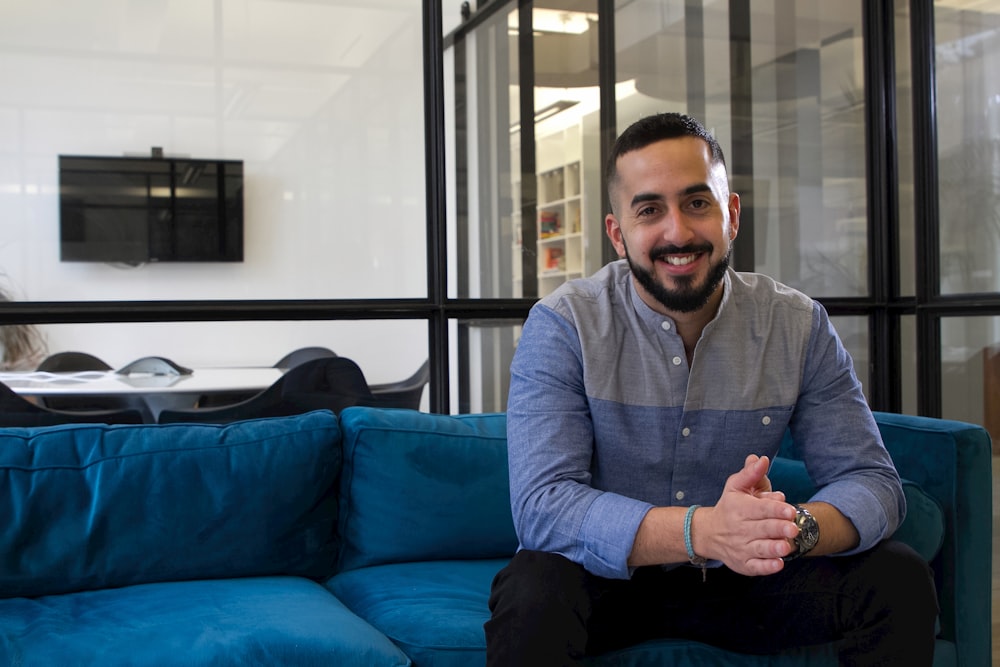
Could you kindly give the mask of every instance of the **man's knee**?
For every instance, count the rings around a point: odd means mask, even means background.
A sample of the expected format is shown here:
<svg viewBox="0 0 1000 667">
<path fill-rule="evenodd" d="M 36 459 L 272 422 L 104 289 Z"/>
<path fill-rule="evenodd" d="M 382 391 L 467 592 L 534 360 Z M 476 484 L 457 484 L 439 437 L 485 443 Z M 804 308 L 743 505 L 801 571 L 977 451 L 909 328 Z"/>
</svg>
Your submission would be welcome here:
<svg viewBox="0 0 1000 667">
<path fill-rule="evenodd" d="M 587 642 L 586 620 L 589 615 L 590 602 L 586 584 L 587 574 L 582 567 L 556 554 L 521 550 L 494 579 L 489 602 L 491 617 L 484 626 L 487 643 L 487 665 L 516 665 L 531 664 L 528 657 L 536 664 L 571 665 L 573 658 L 583 655 Z"/>
<path fill-rule="evenodd" d="M 934 643 L 934 626 L 938 611 L 937 597 L 932 572 L 922 557 L 905 544 L 890 540 L 880 544 L 867 553 L 854 557 L 856 567 L 846 581 L 848 595 L 842 596 L 846 608 L 842 610 L 842 618 L 849 619 L 849 627 L 845 628 L 846 642 L 840 654 L 842 662 L 848 664 L 900 664 L 913 665 L 930 664 Z"/>
<path fill-rule="evenodd" d="M 916 636 L 931 636 L 938 612 L 937 595 L 932 572 L 925 560 L 911 548 L 902 542 L 890 540 L 881 543 L 868 552 L 849 558 L 855 564 L 849 568 L 844 584 L 846 596 L 842 599 L 846 606 L 844 618 L 854 619 L 861 627 L 876 625 L 884 621 L 900 628 L 907 628 Z"/>
<path fill-rule="evenodd" d="M 907 608 L 914 613 L 934 618 L 938 612 L 937 597 L 933 572 L 927 562 L 909 546 L 900 541 L 888 540 L 878 545 L 871 553 L 871 577 L 877 586 L 882 589 L 888 603 L 902 612 Z"/>
<path fill-rule="evenodd" d="M 552 604 L 579 604 L 578 599 L 586 588 L 587 575 L 584 568 L 557 554 L 523 550 L 518 552 L 507 566 L 498 573 L 494 579 L 489 603 L 491 611 L 496 613 L 498 607 L 515 607 L 526 611 L 537 610 Z"/>
</svg>

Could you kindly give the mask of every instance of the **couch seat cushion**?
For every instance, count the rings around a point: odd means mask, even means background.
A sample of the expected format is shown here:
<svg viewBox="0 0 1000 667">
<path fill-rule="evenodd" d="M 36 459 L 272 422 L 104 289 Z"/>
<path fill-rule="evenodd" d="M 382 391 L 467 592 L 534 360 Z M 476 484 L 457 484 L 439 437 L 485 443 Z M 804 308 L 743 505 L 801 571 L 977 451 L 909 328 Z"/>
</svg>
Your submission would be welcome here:
<svg viewBox="0 0 1000 667">
<path fill-rule="evenodd" d="M 0 600 L 0 665 L 65 665 L 102 667 L 268 665 L 327 665 L 366 667 L 409 664 L 407 658 L 381 634 L 351 612 L 318 583 L 298 577 L 267 577 L 149 584 L 33 599 L 15 598 Z"/>
<path fill-rule="evenodd" d="M 339 424 L 331 412 L 318 412 L 292 417 L 246 421 L 223 426 L 198 424 L 108 426 L 93 424 L 50 427 L 0 429 L 0 597 L 37 596 L 161 581 L 284 574 L 327 579 L 335 563 L 336 482 L 340 467 Z"/>
<path fill-rule="evenodd" d="M 417 562 L 375 566 L 342 572 L 325 584 L 349 608 L 386 635 L 409 655 L 416 665 L 433 665 L 437 667 L 465 667 L 485 663 L 485 640 L 483 625 L 489 617 L 488 598 L 493 577 L 510 559 Z"/>
<path fill-rule="evenodd" d="M 409 410 L 350 407 L 340 414 L 343 433 L 344 465 L 340 494 L 341 570 L 404 561 L 511 557 L 517 546 L 510 509 L 505 415 L 483 414 L 450 416 L 421 413 Z"/>
<path fill-rule="evenodd" d="M 485 637 L 483 625 L 489 618 L 488 599 L 493 577 L 509 559 L 484 560 L 444 561 L 382 565 L 342 572 L 326 583 L 327 587 L 353 611 L 387 636 L 407 654 L 418 667 L 472 667 L 485 665 Z M 662 665 L 713 665 L 793 667 L 812 665 L 832 667 L 838 663 L 833 645 L 790 651 L 779 656 L 742 656 L 696 642 L 677 640 L 654 640 L 589 659 L 585 663 L 597 667 L 654 667 Z"/>
</svg>

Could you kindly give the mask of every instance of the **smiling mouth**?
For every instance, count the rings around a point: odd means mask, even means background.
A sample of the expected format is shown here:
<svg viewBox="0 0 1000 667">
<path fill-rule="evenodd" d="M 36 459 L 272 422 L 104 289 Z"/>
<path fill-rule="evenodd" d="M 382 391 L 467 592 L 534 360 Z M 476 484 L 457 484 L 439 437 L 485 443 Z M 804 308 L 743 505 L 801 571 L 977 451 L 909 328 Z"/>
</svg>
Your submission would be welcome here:
<svg viewBox="0 0 1000 667">
<path fill-rule="evenodd" d="M 691 245 L 682 246 L 668 245 L 653 249 L 648 256 L 655 262 L 663 262 L 667 265 L 679 270 L 696 262 L 712 252 L 712 246 L 706 243 Z"/>
<path fill-rule="evenodd" d="M 712 249 L 712 245 L 704 244 L 681 246 L 667 245 L 656 248 L 650 252 L 650 259 L 653 261 L 662 261 L 671 266 L 678 267 L 685 267 L 695 262 L 707 254 L 711 253 Z"/>
<path fill-rule="evenodd" d="M 670 255 L 663 257 L 664 261 L 673 266 L 685 266 L 693 262 L 700 257 L 700 253 L 680 256 Z"/>
</svg>

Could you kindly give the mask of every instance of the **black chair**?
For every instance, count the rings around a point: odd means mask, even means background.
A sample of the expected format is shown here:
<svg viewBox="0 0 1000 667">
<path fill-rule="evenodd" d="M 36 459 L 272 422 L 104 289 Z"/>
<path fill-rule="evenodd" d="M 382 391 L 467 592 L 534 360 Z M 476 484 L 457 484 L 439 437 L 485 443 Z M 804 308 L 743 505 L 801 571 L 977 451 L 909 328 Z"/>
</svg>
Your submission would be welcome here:
<svg viewBox="0 0 1000 667">
<path fill-rule="evenodd" d="M 0 382 L 0 427 L 48 426 L 73 423 L 134 424 L 144 423 L 144 416 L 141 411 L 133 409 L 67 411 L 49 409 L 31 402 L 19 395 L 6 385 Z"/>
<path fill-rule="evenodd" d="M 50 410 L 78 413 L 84 412 L 113 414 L 122 411 L 138 411 L 146 422 L 153 422 L 152 413 L 143 397 L 139 396 L 98 396 L 78 395 L 76 396 L 47 396 L 39 399 L 39 405 Z M 77 373 L 89 371 L 99 371 L 104 372 L 113 370 L 111 366 L 103 360 L 89 353 L 76 351 L 65 351 L 52 354 L 42 361 L 35 370 L 56 373 Z"/>
<path fill-rule="evenodd" d="M 314 346 L 300 348 L 289 352 L 273 365 L 274 368 L 288 370 L 305 362 L 317 359 L 338 357 L 335 352 L 325 347 Z M 247 400 L 255 396 L 258 392 L 227 392 L 201 395 L 195 403 L 200 409 L 230 406 Z"/>
<path fill-rule="evenodd" d="M 301 348 L 291 351 L 274 364 L 274 368 L 289 369 L 308 361 L 316 359 L 337 357 L 338 356 L 335 352 L 328 348 L 319 346 L 310 346 Z"/>
<path fill-rule="evenodd" d="M 101 359 L 89 353 L 76 351 L 63 351 L 48 356 L 37 367 L 36 371 L 55 372 L 109 371 L 113 368 Z"/>
<path fill-rule="evenodd" d="M 304 362 L 290 369 L 270 387 L 247 400 L 227 406 L 181 410 L 163 410 L 159 416 L 159 423 L 195 422 L 220 424 L 246 419 L 294 415 L 325 408 L 338 414 L 344 408 L 355 405 L 371 405 L 375 401 L 362 371 L 354 361 L 344 357 L 325 357 Z"/>
<path fill-rule="evenodd" d="M 429 360 L 424 362 L 418 370 L 410 377 L 400 381 L 389 383 L 371 385 L 371 390 L 375 397 L 374 405 L 381 407 L 390 407 L 405 408 L 417 410 L 419 409 L 424 387 L 429 382 Z"/>
</svg>

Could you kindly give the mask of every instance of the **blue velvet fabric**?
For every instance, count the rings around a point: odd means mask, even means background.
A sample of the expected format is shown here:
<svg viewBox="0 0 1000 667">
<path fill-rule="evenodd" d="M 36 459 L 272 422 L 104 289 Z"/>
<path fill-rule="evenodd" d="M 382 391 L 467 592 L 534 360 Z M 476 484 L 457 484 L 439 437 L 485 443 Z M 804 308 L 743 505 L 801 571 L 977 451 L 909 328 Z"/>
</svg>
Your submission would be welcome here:
<svg viewBox="0 0 1000 667">
<path fill-rule="evenodd" d="M 335 576 L 325 585 L 353 611 L 388 637 L 411 658 L 415 667 L 475 667 L 485 665 L 485 640 L 483 625 L 489 618 L 488 599 L 493 577 L 509 560 L 500 559 L 398 563 L 351 570 Z M 790 650 L 779 655 L 755 656 L 737 654 L 696 642 L 683 640 L 653 640 L 585 660 L 592 667 L 660 667 L 664 665 L 684 665 L 729 667 L 836 667 L 838 661 L 834 644 Z M 935 650 L 934 667 L 954 667 L 957 663 L 953 644 L 939 640 Z"/>
<path fill-rule="evenodd" d="M 340 424 L 327 412 L 227 425 L 114 426 L 85 425 L 30 429 L 0 429 L 0 664 L 51 665 L 403 665 L 417 665 L 483 665 L 490 581 L 517 547 L 509 509 L 504 415 L 440 416 L 401 410 L 350 408 L 342 413 L 345 469 L 341 478 Z M 935 506 L 944 513 L 943 545 L 930 538 L 942 612 L 935 666 L 989 664 L 990 499 L 990 442 L 982 428 L 958 422 L 876 414 L 886 445 L 906 482 L 912 517 L 933 517 Z M 834 665 L 832 646 L 765 658 L 738 656 L 692 642 L 655 641 L 593 659 L 591 665 Z M 808 495 L 810 484 L 801 466 L 789 463 L 778 487 Z M 325 581 L 335 570 L 339 494 L 344 569 L 322 586 L 303 577 Z"/>
<path fill-rule="evenodd" d="M 940 552 L 931 564 L 935 574 L 940 608 L 941 639 L 955 643 L 954 650 L 949 652 L 962 665 L 986 665 L 991 663 L 991 593 L 990 586 L 992 566 L 992 450 L 989 434 L 981 426 L 955 421 L 878 412 L 875 416 L 886 445 L 902 477 L 913 481 L 938 501 L 945 513 L 945 537 Z M 942 648 L 935 656 L 935 665 L 942 664 L 938 656 L 946 654 Z"/>
<path fill-rule="evenodd" d="M 494 508 L 484 515 L 480 490 L 486 488 L 508 500 L 505 485 L 507 470 L 505 460 L 492 452 L 493 432 L 484 441 L 482 430 L 445 416 L 390 413 L 352 407 L 342 414 L 345 437 L 345 466 L 356 478 L 343 478 L 341 523 L 349 551 L 346 568 L 326 584 L 346 605 L 393 640 L 420 666 L 451 667 L 485 664 L 485 640 L 482 627 L 489 614 L 487 603 L 492 577 L 506 562 L 508 553 L 470 554 L 478 547 L 462 542 L 463 530 L 468 542 L 483 541 L 491 530 L 508 530 L 509 508 Z M 903 418 L 899 427 L 883 416 L 880 423 L 903 477 L 911 514 L 896 535 L 936 562 L 941 560 L 953 534 L 946 504 L 926 486 L 935 466 L 955 456 L 954 431 L 938 432 L 938 422 Z M 669 664 L 778 666 L 837 665 L 834 645 L 801 649 L 774 656 L 742 656 L 694 642 L 667 640 L 648 642 L 589 660 L 589 665 L 637 667 Z M 814 489 L 802 463 L 781 458 L 772 470 L 776 485 L 796 500 L 806 500 Z M 956 665 L 956 647 L 944 636 L 938 641 L 934 665 Z M 957 484 L 955 476 L 929 485 L 936 489 Z M 931 452 L 923 451 L 924 438 L 932 439 Z M 955 465 L 945 466 L 944 476 L 955 475 Z M 967 437 L 981 437 L 982 430 L 973 428 Z M 895 433 L 896 428 L 914 428 L 913 433 Z M 465 480 L 471 487 L 467 493 L 461 489 Z M 493 416 L 478 416 L 488 424 Z M 924 475 L 916 470 L 926 465 Z M 989 517 L 988 510 L 976 514 Z"/>
<path fill-rule="evenodd" d="M 506 419 L 501 413 L 451 416 L 421 413 L 416 411 L 350 407 L 341 412 L 344 458 L 340 500 L 340 527 L 342 543 L 340 566 L 342 570 L 400 561 L 508 557 L 516 551 L 517 541 L 511 516 L 506 448 Z"/>
<path fill-rule="evenodd" d="M 338 574 L 325 585 L 352 610 L 386 635 L 412 658 L 415 665 L 432 665 L 436 667 L 465 667 L 485 664 L 485 641 L 483 625 L 489 617 L 487 602 L 493 577 L 510 559 L 497 559 L 449 561 L 430 561 L 384 565 L 352 570 Z"/>
<path fill-rule="evenodd" d="M 339 426 L 331 412 L 319 412 L 287 418 L 249 421 L 228 425 L 87 425 L 0 429 L 0 597 L 36 596 L 171 580 L 286 574 L 325 579 L 334 571 L 336 547 L 336 479 L 340 469 Z"/>
<path fill-rule="evenodd" d="M 15 598 L 0 600 L 0 664 L 42 666 L 83 665 L 122 667 L 282 665 L 357 667 L 402 666 L 410 664 L 408 658 L 380 633 L 352 613 L 318 583 L 298 577 L 265 577 L 149 584 L 33 599 Z"/>
<path fill-rule="evenodd" d="M 392 564 L 353 570 L 337 575 L 326 584 L 345 604 L 383 633 L 411 657 L 416 667 L 471 667 L 485 665 L 485 638 L 482 625 L 489 619 L 488 599 L 492 578 L 507 563 L 507 559 L 445 561 Z M 587 660 L 592 666 L 650 667 L 664 665 L 714 665 L 796 667 L 805 665 L 836 666 L 837 660 L 833 645 L 806 650 L 791 651 L 779 656 L 741 656 L 695 642 L 669 640 L 648 642 Z"/>
</svg>

